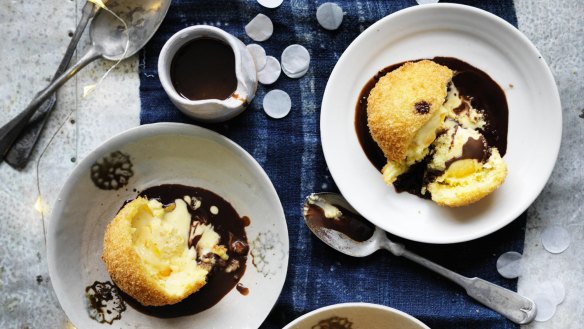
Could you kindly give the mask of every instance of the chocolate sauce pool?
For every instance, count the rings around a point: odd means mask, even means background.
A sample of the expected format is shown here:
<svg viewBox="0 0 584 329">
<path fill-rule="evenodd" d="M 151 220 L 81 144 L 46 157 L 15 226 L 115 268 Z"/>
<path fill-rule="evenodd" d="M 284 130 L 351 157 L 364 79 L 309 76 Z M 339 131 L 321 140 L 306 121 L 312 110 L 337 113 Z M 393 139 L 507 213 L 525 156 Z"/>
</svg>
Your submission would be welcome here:
<svg viewBox="0 0 584 329">
<path fill-rule="evenodd" d="M 472 106 L 483 114 L 486 124 L 484 128 L 478 131 L 485 137 L 487 147 L 497 147 L 501 156 L 505 156 L 507 145 L 508 115 L 508 108 L 505 93 L 498 84 L 483 71 L 459 59 L 448 57 L 434 57 L 432 61 L 450 68 L 454 73 L 453 82 L 462 97 L 470 100 Z M 364 152 L 372 164 L 380 171 L 387 161 L 382 151 L 370 135 L 367 123 L 367 99 L 370 92 L 374 87 L 379 79 L 388 73 L 402 66 L 406 62 L 402 62 L 387 67 L 381 70 L 365 84 L 360 94 L 356 105 L 355 118 L 355 127 L 358 138 Z M 424 198 L 430 198 L 429 193 L 421 196 L 421 188 L 424 182 L 424 175 L 428 160 L 428 158 L 414 165 L 405 173 L 399 176 L 393 184 L 397 192 L 408 192 Z"/>
<path fill-rule="evenodd" d="M 189 42 L 182 46 L 176 53 L 171 61 L 170 75 L 172 83 L 178 94 L 185 98 L 192 100 L 217 99 L 226 99 L 237 89 L 237 78 L 235 72 L 235 56 L 230 46 L 218 40 L 210 38 L 200 38 Z"/>
<path fill-rule="evenodd" d="M 225 270 L 225 264 L 216 264 L 208 275 L 206 285 L 198 291 L 177 304 L 157 307 L 143 306 L 125 293 L 122 298 L 135 309 L 149 315 L 162 318 L 170 318 L 195 314 L 210 308 L 217 303 L 238 284 L 239 280 L 245 271 L 245 266 L 249 250 L 246 234 L 244 228 L 251 222 L 247 216 L 240 217 L 231 204 L 213 192 L 201 188 L 168 184 L 149 188 L 141 192 L 140 196 L 157 199 L 164 205 L 168 205 L 174 203 L 176 199 L 182 199 L 185 195 L 201 200 L 201 206 L 195 210 L 191 207 L 187 207 L 192 219 L 205 223 L 212 223 L 215 231 L 221 236 L 220 244 L 225 245 L 228 249 L 229 260 L 237 260 L 241 266 L 229 274 Z M 217 207 L 219 211 L 216 215 L 211 213 L 211 206 Z M 238 289 L 243 295 L 247 294 L 247 290 L 242 292 Z"/>
</svg>

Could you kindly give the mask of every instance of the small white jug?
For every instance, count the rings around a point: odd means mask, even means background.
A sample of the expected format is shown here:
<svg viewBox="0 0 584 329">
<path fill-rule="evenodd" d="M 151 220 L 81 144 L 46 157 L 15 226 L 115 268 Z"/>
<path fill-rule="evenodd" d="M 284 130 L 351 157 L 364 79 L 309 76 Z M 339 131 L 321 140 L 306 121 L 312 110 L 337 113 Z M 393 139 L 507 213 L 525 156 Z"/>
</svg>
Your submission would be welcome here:
<svg viewBox="0 0 584 329">
<path fill-rule="evenodd" d="M 254 97 L 257 87 L 257 75 L 253 58 L 243 43 L 234 36 L 216 27 L 204 25 L 196 25 L 184 29 L 176 33 L 166 42 L 161 51 L 158 62 L 158 73 L 162 86 L 172 102 L 185 114 L 195 119 L 208 122 L 221 122 L 230 119 L 243 112 Z M 231 47 L 235 56 L 235 73 L 237 81 L 237 87 L 229 98 L 222 100 L 215 99 L 197 100 L 191 100 L 179 95 L 174 87 L 170 76 L 172 60 L 179 49 L 187 43 L 198 38 L 210 38 L 218 40 Z"/>
</svg>

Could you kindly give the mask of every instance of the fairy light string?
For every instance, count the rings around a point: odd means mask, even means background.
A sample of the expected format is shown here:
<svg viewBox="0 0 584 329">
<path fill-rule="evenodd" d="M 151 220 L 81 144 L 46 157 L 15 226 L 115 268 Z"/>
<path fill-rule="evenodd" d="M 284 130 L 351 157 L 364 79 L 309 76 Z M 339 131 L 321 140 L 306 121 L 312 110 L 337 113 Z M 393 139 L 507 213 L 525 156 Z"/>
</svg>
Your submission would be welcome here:
<svg viewBox="0 0 584 329">
<path fill-rule="evenodd" d="M 85 98 L 99 86 L 112 70 L 116 68 L 119 64 L 125 57 L 129 48 L 130 42 L 129 34 L 128 30 L 128 26 L 125 20 L 120 17 L 114 12 L 108 8 L 102 0 L 87 0 L 100 8 L 106 11 L 112 15 L 121 22 L 124 28 L 124 32 L 126 37 L 126 41 L 123 54 L 120 57 L 105 73 L 95 84 L 87 85 L 83 87 L 83 92 L 82 97 Z"/>
<path fill-rule="evenodd" d="M 53 133 L 48 142 L 44 147 L 41 152 L 35 166 L 36 184 L 38 197 L 35 201 L 34 208 L 41 216 L 44 240 L 46 246 L 46 233 L 45 216 L 48 212 L 48 207 L 42 195 L 40 180 L 40 164 L 49 147 L 62 129 L 66 122 L 68 122 L 74 110 L 71 110 L 63 121 L 59 125 L 56 131 Z M 108 69 L 96 83 L 84 86 L 83 89 L 82 98 L 85 98 L 93 92 L 104 80 L 113 69 L 115 69 L 126 56 L 130 43 L 128 23 L 114 12 L 105 4 L 103 0 L 87 0 L 103 10 L 114 16 L 123 25 L 126 42 L 124 47 L 124 51 L 117 61 Z"/>
</svg>

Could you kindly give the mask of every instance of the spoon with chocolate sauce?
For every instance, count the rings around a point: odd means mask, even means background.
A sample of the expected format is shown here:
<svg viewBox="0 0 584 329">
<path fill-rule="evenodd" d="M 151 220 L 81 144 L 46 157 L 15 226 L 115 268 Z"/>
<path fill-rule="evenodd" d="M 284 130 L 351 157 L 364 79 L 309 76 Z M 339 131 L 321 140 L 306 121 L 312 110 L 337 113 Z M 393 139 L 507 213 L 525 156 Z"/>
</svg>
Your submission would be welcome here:
<svg viewBox="0 0 584 329">
<path fill-rule="evenodd" d="M 403 245 L 390 241 L 384 231 L 370 223 L 357 212 L 340 194 L 330 193 L 313 193 L 305 199 L 303 212 L 305 223 L 314 234 L 322 241 L 334 249 L 350 256 L 363 257 L 370 255 L 380 249 L 386 249 L 394 255 L 404 257 L 422 266 L 439 274 L 464 288 L 469 296 L 501 314 L 516 324 L 527 324 L 535 318 L 537 312 L 535 302 L 512 291 L 479 278 L 468 278 L 443 267 L 405 249 Z"/>
</svg>

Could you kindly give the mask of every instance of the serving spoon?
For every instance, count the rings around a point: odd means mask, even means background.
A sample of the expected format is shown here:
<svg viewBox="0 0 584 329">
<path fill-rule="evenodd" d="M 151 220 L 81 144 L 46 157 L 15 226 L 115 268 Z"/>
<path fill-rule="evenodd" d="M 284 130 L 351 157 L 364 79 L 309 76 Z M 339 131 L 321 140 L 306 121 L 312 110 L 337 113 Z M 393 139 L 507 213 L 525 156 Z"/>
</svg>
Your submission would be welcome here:
<svg viewBox="0 0 584 329">
<path fill-rule="evenodd" d="M 322 241 L 334 249 L 350 256 L 357 257 L 365 257 L 380 249 L 387 250 L 396 256 L 402 256 L 422 266 L 439 274 L 464 288 L 469 296 L 501 314 L 516 324 L 526 324 L 532 321 L 536 315 L 536 304 L 531 300 L 512 291 L 477 277 L 471 278 L 466 277 L 452 271 L 409 251 L 401 244 L 395 243 L 389 240 L 385 232 L 362 217 L 340 194 L 332 193 L 313 193 L 305 199 L 303 212 L 305 223 L 314 234 Z"/>
<path fill-rule="evenodd" d="M 91 46 L 81 58 L 63 74 L 53 80 L 46 88 L 39 92 L 27 107 L 14 119 L 0 129 L 0 158 L 4 157 L 15 140 L 20 134 L 38 107 L 60 87 L 84 67 L 100 57 L 112 61 L 117 61 L 125 59 L 134 55 L 147 43 L 157 30 L 167 13 L 171 0 L 111 0 L 107 2 L 107 7 L 125 21 L 127 25 L 127 33 L 121 21 L 105 10 L 100 11 L 91 22 L 90 29 Z"/>
</svg>

